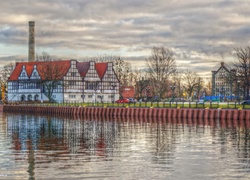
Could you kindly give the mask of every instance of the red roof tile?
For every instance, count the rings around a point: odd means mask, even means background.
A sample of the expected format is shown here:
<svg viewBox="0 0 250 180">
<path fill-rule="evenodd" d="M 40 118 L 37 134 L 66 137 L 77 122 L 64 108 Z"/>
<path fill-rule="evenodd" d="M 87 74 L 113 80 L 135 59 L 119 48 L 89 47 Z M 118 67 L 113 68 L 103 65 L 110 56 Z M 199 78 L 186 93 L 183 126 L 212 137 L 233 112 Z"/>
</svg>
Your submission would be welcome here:
<svg viewBox="0 0 250 180">
<path fill-rule="evenodd" d="M 90 62 L 78 62 L 77 65 L 78 72 L 80 73 L 81 77 L 85 77 L 85 76 L 87 73 L 90 67 Z M 95 68 L 98 74 L 98 76 L 102 79 L 107 69 L 108 65 L 108 63 L 104 62 L 106 63 L 95 63 Z"/>
<path fill-rule="evenodd" d="M 108 63 L 96 63 L 95 66 L 97 72 L 100 78 L 102 79 L 107 69 L 108 65 Z"/>
<path fill-rule="evenodd" d="M 71 65 L 71 60 L 65 60 L 63 61 L 51 61 L 43 62 L 37 65 L 38 72 L 41 77 L 42 75 L 42 79 L 48 79 L 46 80 L 53 79 L 58 79 L 58 80 L 63 78 L 67 73 Z"/>
<path fill-rule="evenodd" d="M 77 65 L 78 72 L 80 73 L 81 77 L 85 77 L 86 74 L 90 66 L 90 62 L 77 62 L 76 67 Z"/>
<path fill-rule="evenodd" d="M 44 77 L 43 73 L 47 73 L 44 71 L 43 65 L 47 63 L 48 63 L 52 66 L 60 66 L 62 67 L 61 72 L 62 70 L 61 74 L 60 72 L 61 76 L 57 78 L 60 79 L 64 76 L 65 76 L 68 71 L 68 70 L 70 67 L 71 61 L 69 60 L 66 60 L 62 61 L 56 61 L 36 62 L 17 62 L 14 70 L 8 80 L 15 81 L 13 80 L 18 80 L 18 76 L 19 77 L 22 70 L 22 68 L 24 65 L 28 76 L 30 77 L 34 69 L 34 65 L 38 66 L 37 67 L 38 72 L 41 77 L 42 75 L 42 79 L 44 79 Z"/>
<path fill-rule="evenodd" d="M 52 61 L 40 62 L 42 61 L 34 62 L 17 62 L 14 70 L 9 78 L 9 80 L 13 80 L 11 81 L 17 80 L 20 75 L 20 74 L 22 71 L 22 67 L 25 66 L 26 71 L 29 77 L 30 77 L 34 69 L 34 64 L 35 66 L 36 64 L 39 75 L 42 76 L 42 79 L 45 79 L 45 74 L 43 73 L 46 73 L 45 66 L 48 62 L 51 66 L 62 66 L 62 74 L 60 78 L 57 79 L 59 79 L 66 75 L 67 72 L 70 67 L 71 61 L 69 60 L 65 60 L 63 61 Z M 85 77 L 85 76 L 88 71 L 90 66 L 90 62 L 77 62 L 76 66 L 81 76 L 81 77 Z M 108 64 L 107 62 L 104 62 L 100 63 L 95 63 L 95 68 L 100 78 L 103 78 L 108 66 Z"/>
</svg>

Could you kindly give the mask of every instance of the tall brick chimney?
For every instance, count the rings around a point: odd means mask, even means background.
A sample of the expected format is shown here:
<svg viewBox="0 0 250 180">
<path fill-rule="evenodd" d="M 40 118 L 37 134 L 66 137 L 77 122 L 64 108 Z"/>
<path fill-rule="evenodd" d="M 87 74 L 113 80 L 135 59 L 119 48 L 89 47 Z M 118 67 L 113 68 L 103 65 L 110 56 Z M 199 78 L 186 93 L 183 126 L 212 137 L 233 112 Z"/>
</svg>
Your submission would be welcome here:
<svg viewBox="0 0 250 180">
<path fill-rule="evenodd" d="M 35 22 L 33 21 L 29 21 L 29 45 L 28 60 L 30 62 L 34 62 L 35 60 Z"/>
</svg>

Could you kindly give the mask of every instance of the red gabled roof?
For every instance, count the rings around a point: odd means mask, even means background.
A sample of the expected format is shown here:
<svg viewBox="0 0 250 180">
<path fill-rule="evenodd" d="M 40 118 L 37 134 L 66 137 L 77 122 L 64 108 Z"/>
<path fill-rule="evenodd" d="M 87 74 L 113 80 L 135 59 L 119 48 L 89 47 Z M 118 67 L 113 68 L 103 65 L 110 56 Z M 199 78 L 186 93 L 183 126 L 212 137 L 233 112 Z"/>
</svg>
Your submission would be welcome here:
<svg viewBox="0 0 250 180">
<path fill-rule="evenodd" d="M 12 73 L 8 79 L 9 80 L 18 80 L 18 76 L 19 77 L 22 70 L 23 65 L 25 65 L 27 69 L 26 69 L 27 71 L 28 77 L 30 73 L 31 75 L 31 71 L 29 74 L 28 69 L 30 72 L 30 68 L 27 68 L 27 64 L 28 66 L 32 66 L 32 67 L 36 64 L 38 63 L 36 62 L 30 62 L 28 65 L 27 62 L 17 62 L 15 67 Z"/>
<path fill-rule="evenodd" d="M 77 62 L 76 66 L 78 70 L 79 74 L 80 72 L 81 77 L 85 77 L 86 74 L 90 66 L 90 62 Z"/>
<path fill-rule="evenodd" d="M 102 79 L 107 69 L 108 65 L 108 63 L 107 62 L 103 62 L 101 63 L 95 63 L 95 68 L 100 79 Z M 90 62 L 78 62 L 77 65 L 78 72 L 80 73 L 81 77 L 85 77 L 85 76 L 87 73 L 90 67 Z"/>
<path fill-rule="evenodd" d="M 50 79 L 55 79 L 59 80 L 63 78 L 67 73 L 71 65 L 71 60 L 63 60 L 58 61 L 50 61 L 42 62 L 37 65 L 37 69 L 39 74 L 42 78 L 43 79 L 49 80 Z M 46 74 L 49 73 L 51 74 Z"/>
<path fill-rule="evenodd" d="M 95 66 L 97 72 L 100 78 L 102 79 L 107 69 L 108 65 L 108 63 L 96 63 Z"/>
<path fill-rule="evenodd" d="M 43 64 L 48 63 L 52 66 L 60 66 L 62 67 L 61 71 L 63 71 L 59 74 L 61 74 L 61 77 L 58 77 L 58 79 L 63 78 L 63 76 L 65 76 L 68 71 L 68 70 L 70 67 L 71 61 L 69 60 L 62 60 L 60 61 L 54 61 L 36 62 L 18 62 L 17 61 L 16 66 L 8 80 L 18 80 L 18 76 L 19 78 L 21 71 L 22 73 L 22 67 L 25 66 L 25 70 L 26 70 L 28 76 L 30 77 L 34 69 L 34 65 L 36 65 L 39 74 L 44 80 L 44 75 L 42 74 L 47 73 L 42 71 L 44 71 L 42 67 L 43 67 Z"/>
</svg>

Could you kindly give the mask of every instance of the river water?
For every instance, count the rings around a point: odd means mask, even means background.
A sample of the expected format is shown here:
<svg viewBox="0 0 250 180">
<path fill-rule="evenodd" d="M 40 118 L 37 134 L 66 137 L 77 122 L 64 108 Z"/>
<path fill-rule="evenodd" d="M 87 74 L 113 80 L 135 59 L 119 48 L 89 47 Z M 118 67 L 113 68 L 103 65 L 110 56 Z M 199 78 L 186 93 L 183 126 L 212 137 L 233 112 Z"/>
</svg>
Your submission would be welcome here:
<svg viewBox="0 0 250 180">
<path fill-rule="evenodd" d="M 128 180 L 149 179 L 190 179 L 194 180 L 219 179 L 250 179 L 250 130 L 248 126 L 249 122 L 239 122 L 211 120 L 173 120 L 110 118 L 105 118 L 91 117 L 85 118 L 37 116 L 33 115 L 4 113 L 0 115 L 0 179 L 97 179 L 124 179 Z"/>
</svg>

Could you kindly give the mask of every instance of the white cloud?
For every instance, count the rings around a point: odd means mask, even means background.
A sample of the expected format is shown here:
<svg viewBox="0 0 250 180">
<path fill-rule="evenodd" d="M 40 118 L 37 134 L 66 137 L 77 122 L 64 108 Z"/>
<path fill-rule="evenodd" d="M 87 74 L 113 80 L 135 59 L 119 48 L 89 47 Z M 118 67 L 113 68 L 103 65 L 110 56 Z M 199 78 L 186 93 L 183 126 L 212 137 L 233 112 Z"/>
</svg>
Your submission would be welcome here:
<svg viewBox="0 0 250 180">
<path fill-rule="evenodd" d="M 160 46 L 169 47 L 173 49 L 176 55 L 177 64 L 182 68 L 183 64 L 187 64 L 191 71 L 196 71 L 208 75 L 215 67 L 220 65 L 221 57 L 229 54 L 236 47 L 249 45 L 250 28 L 250 13 L 249 15 L 250 3 L 248 0 L 212 0 L 208 1 L 192 0 L 156 0 L 152 1 L 148 0 L 113 0 L 109 1 L 97 0 L 64 0 L 58 1 L 42 0 L 9 0 L 1 2 L 0 13 L 0 45 L 5 54 L 11 57 L 27 57 L 28 21 L 33 20 L 36 22 L 36 48 L 39 53 L 46 49 L 51 56 L 79 58 L 87 56 L 96 56 L 101 54 L 120 55 L 127 58 L 136 65 L 141 67 L 145 64 L 143 60 L 150 55 L 150 48 L 154 46 Z M 202 64 L 203 68 L 197 68 L 197 64 Z M 4 62 L 2 58 L 0 62 Z"/>
</svg>

